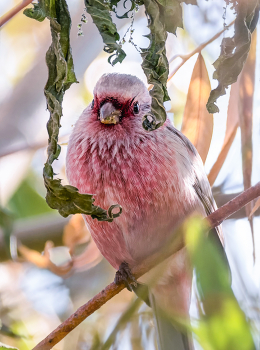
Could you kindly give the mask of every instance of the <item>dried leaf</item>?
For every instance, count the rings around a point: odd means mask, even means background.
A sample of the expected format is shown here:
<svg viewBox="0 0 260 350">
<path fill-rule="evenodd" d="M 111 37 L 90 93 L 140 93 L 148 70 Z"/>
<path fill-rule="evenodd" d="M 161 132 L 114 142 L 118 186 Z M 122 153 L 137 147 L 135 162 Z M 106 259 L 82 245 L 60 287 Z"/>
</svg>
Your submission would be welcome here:
<svg viewBox="0 0 260 350">
<path fill-rule="evenodd" d="M 208 178 L 210 184 L 212 187 L 223 165 L 228 153 L 231 146 L 234 140 L 239 124 L 239 113 L 238 109 L 239 91 L 239 80 L 231 86 L 230 96 L 227 114 L 226 131 L 224 141 L 219 155 L 216 161 L 210 171 Z"/>
<path fill-rule="evenodd" d="M 259 197 L 256 202 L 249 216 L 249 219 L 251 219 L 251 218 L 258 209 L 260 206 L 260 197 Z"/>
<path fill-rule="evenodd" d="M 40 268 L 47 269 L 51 271 L 55 274 L 60 276 L 64 276 L 68 274 L 71 270 L 73 266 L 73 262 L 71 261 L 63 265 L 59 266 L 58 266 L 51 262 L 49 250 L 54 246 L 53 242 L 49 241 L 45 242 L 45 246 L 43 254 L 40 253 L 21 244 L 17 247 L 20 253 L 26 261 L 30 262 Z"/>
<path fill-rule="evenodd" d="M 218 80 L 219 83 L 217 88 L 211 91 L 207 105 L 207 108 L 210 113 L 214 113 L 219 112 L 219 110 L 215 103 L 219 97 L 225 94 L 225 91 L 228 86 L 235 82 L 242 69 L 247 58 L 251 43 L 251 35 L 255 29 L 258 21 L 260 5 L 258 0 L 253 0 L 249 1 L 238 1 L 234 2 L 234 8 L 236 12 L 235 27 L 235 35 L 231 38 L 223 38 L 221 46 L 221 53 L 218 59 L 214 63 L 215 71 L 213 75 L 213 78 Z"/>
<path fill-rule="evenodd" d="M 148 27 L 150 30 L 148 37 L 150 41 L 150 46 L 146 49 L 142 49 L 141 55 L 143 60 L 142 65 L 143 70 L 147 78 L 148 83 L 153 85 L 153 89 L 149 91 L 152 98 L 152 102 L 151 109 L 152 115 L 144 116 L 143 127 L 149 131 L 156 129 L 164 123 L 166 119 L 166 112 L 163 103 L 169 99 L 166 85 L 169 72 L 169 66 L 166 54 L 165 42 L 167 38 L 167 34 L 161 11 L 164 8 L 155 0 L 144 0 L 145 8 L 148 21 Z"/>
<path fill-rule="evenodd" d="M 70 249 L 70 253 L 72 254 L 76 245 L 88 242 L 90 239 L 90 234 L 85 223 L 83 218 L 81 214 L 74 214 L 76 215 L 72 216 L 68 224 L 64 227 L 63 234 L 63 244 L 69 248 Z"/>
<path fill-rule="evenodd" d="M 49 264 L 49 257 L 48 253 L 43 255 L 39 252 L 35 250 L 29 248 L 21 244 L 18 246 L 18 250 L 19 252 L 23 257 L 26 261 L 30 262 L 40 268 L 48 268 Z M 47 242 L 46 241 L 45 249 L 46 253 L 52 246 L 53 248 L 53 243 Z"/>
<path fill-rule="evenodd" d="M 102 256 L 96 245 L 92 239 L 83 218 L 81 214 L 77 214 L 72 217 L 67 225 L 65 226 L 63 234 L 63 243 L 69 248 L 72 255 L 72 261 L 74 269 L 82 269 L 86 270 L 94 266 L 102 260 Z M 76 246 L 83 243 L 89 242 L 84 252 L 79 255 L 73 255 L 74 250 Z"/>
<path fill-rule="evenodd" d="M 252 165 L 252 132 L 253 110 L 253 101 L 255 78 L 255 68 L 256 52 L 257 32 L 255 31 L 252 36 L 252 42 L 250 51 L 246 62 L 242 72 L 240 80 L 239 99 L 240 103 L 239 114 L 239 119 L 241 131 L 242 155 L 243 181 L 244 179 L 244 190 L 248 189 L 251 185 Z M 250 223 L 253 243 L 253 255 L 255 260 L 255 249 L 252 216 L 249 219 Z M 248 218 L 253 208 L 253 202 L 249 202 L 245 207 Z"/>
<path fill-rule="evenodd" d="M 209 149 L 213 131 L 213 115 L 208 112 L 206 108 L 206 104 L 209 92 L 210 92 L 211 88 L 207 70 L 205 64 L 203 57 L 200 53 L 194 67 L 188 92 L 184 113 L 184 114 L 181 132 L 186 135 L 196 148 L 201 157 L 203 162 L 205 162 Z"/>
</svg>

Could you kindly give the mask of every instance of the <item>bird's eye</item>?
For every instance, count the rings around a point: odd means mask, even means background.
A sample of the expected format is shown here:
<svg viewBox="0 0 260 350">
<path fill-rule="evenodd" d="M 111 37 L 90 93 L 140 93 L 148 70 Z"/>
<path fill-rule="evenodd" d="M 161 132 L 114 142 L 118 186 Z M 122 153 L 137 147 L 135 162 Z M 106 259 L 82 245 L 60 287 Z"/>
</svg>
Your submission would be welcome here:
<svg viewBox="0 0 260 350">
<path fill-rule="evenodd" d="M 139 105 L 137 101 L 134 105 L 133 110 L 135 114 L 139 113 Z"/>
<path fill-rule="evenodd" d="M 92 110 L 94 107 L 94 100 L 93 98 L 91 105 Z"/>
</svg>

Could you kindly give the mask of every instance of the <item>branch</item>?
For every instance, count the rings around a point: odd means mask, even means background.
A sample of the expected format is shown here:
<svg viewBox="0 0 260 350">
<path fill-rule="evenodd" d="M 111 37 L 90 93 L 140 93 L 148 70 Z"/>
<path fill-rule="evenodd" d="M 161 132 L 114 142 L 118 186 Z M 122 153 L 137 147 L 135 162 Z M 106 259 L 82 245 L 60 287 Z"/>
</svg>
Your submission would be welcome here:
<svg viewBox="0 0 260 350">
<path fill-rule="evenodd" d="M 182 65 L 194 55 L 197 53 L 201 52 L 207 45 L 214 41 L 227 29 L 234 24 L 235 21 L 232 21 L 229 25 L 225 26 L 225 28 L 216 34 L 210 39 L 204 43 L 203 43 L 200 45 L 190 53 L 186 55 L 176 55 L 172 57 L 169 61 L 170 64 L 176 57 L 180 57 L 183 59 L 181 63 L 170 73 L 168 77 L 168 82 L 175 74 L 182 66 Z"/>
<path fill-rule="evenodd" d="M 113 282 L 103 290 L 80 308 L 58 327 L 36 346 L 32 350 L 49 350 L 88 317 L 109 300 L 125 288 L 123 283 L 117 285 Z M 232 214 L 239 210 L 252 200 L 260 196 L 260 182 L 254 186 L 245 191 L 238 196 L 227 203 L 206 218 L 212 228 L 219 225 Z M 169 245 L 167 245 L 166 250 L 158 252 L 148 258 L 138 266 L 132 269 L 133 275 L 137 278 L 147 272 L 157 264 L 165 259 L 183 246 L 183 240 L 180 234 L 178 234 L 173 236 L 173 242 Z"/>
<path fill-rule="evenodd" d="M 4 25 L 7 22 L 19 12 L 25 7 L 29 5 L 33 0 L 24 0 L 18 5 L 13 8 L 8 12 L 0 18 L 0 27 Z"/>
</svg>

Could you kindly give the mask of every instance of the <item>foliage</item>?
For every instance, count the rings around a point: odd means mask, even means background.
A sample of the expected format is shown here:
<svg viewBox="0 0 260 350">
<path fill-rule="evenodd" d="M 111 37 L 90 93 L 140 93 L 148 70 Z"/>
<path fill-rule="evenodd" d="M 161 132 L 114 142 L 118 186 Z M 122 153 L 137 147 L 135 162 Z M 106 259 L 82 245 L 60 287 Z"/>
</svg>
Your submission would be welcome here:
<svg viewBox="0 0 260 350">
<path fill-rule="evenodd" d="M 120 38 L 115 25 L 112 20 L 110 13 L 110 7 L 104 2 L 97 0 L 85 0 L 86 10 L 91 16 L 95 25 L 96 25 L 105 44 L 104 51 L 108 53 L 112 53 L 115 51 L 116 53 L 110 56 L 108 60 L 113 65 L 119 62 L 122 62 L 126 55 L 125 53 L 117 42 Z M 113 60 L 111 59 L 116 56 Z"/>
<path fill-rule="evenodd" d="M 13 229 L 13 225 L 14 219 L 13 214 L 6 209 L 0 206 L 0 227 L 1 227 L 3 231 L 4 243 L 5 249 L 9 257 L 10 253 L 10 248 L 9 250 L 10 244 L 10 237 Z"/>
<path fill-rule="evenodd" d="M 212 349 L 216 350 L 227 349 L 236 349 L 251 350 L 255 348 L 249 324 L 235 297 L 231 288 L 230 271 L 215 243 L 212 239 L 213 234 L 207 232 L 207 228 L 199 218 L 193 218 L 187 224 L 186 236 L 188 249 L 195 269 L 197 289 L 203 305 L 203 312 L 201 312 L 201 319 L 196 327 L 194 327 L 194 331 L 204 350 Z"/>
<path fill-rule="evenodd" d="M 169 98 L 166 86 L 169 71 L 169 67 L 165 49 L 165 41 L 167 37 L 167 32 L 175 33 L 177 27 L 182 27 L 181 1 L 157 0 L 131 1 L 131 8 L 122 16 L 117 16 L 117 6 L 119 0 L 104 1 L 90 0 L 85 0 L 86 7 L 101 35 L 105 45 L 104 51 L 111 54 L 108 61 L 114 64 L 123 61 L 125 54 L 118 42 L 120 38 L 115 25 L 112 21 L 110 11 L 114 11 L 118 18 L 127 18 L 129 12 L 135 10 L 136 6 L 144 4 L 148 20 L 150 45 L 148 49 L 142 49 L 143 66 L 148 82 L 154 86 L 151 92 L 153 98 L 151 115 L 144 120 L 144 127 L 148 130 L 152 130 L 162 125 L 166 117 L 163 102 Z M 112 217 L 102 209 L 93 205 L 92 195 L 80 195 L 73 186 L 61 186 L 60 180 L 53 180 L 52 162 L 59 157 L 60 148 L 57 143 L 60 118 L 62 114 L 61 105 L 64 93 L 71 83 L 76 82 L 70 50 L 69 41 L 69 30 L 70 24 L 69 15 L 66 9 L 62 16 L 55 16 L 55 12 L 60 13 L 60 6 L 65 6 L 65 1 L 56 0 L 55 10 L 50 18 L 50 6 L 46 8 L 47 1 L 40 3 L 41 5 L 26 13 L 27 16 L 40 20 L 46 16 L 50 19 L 53 39 L 53 43 L 47 55 L 47 61 L 49 68 L 49 78 L 45 92 L 51 114 L 51 118 L 48 124 L 50 143 L 48 150 L 48 159 L 44 170 L 45 182 L 48 189 L 47 199 L 49 204 L 54 208 L 58 208 L 62 215 L 66 216 L 70 213 L 82 212 L 102 220 L 112 221 Z M 199 224 L 195 223 L 191 226 L 189 239 L 193 241 L 193 247 L 191 251 L 192 260 L 196 268 L 198 287 L 205 311 L 198 326 L 194 330 L 205 349 L 239 348 L 248 349 L 254 348 L 249 326 L 233 295 L 230 285 L 226 268 L 209 240 L 204 238 L 204 230 Z M 213 76 L 219 80 L 219 87 L 212 91 L 208 104 L 208 109 L 212 112 L 218 111 L 215 103 L 226 87 L 236 80 L 245 62 L 250 46 L 251 36 L 256 24 L 259 8 L 258 2 L 254 0 L 250 3 L 243 1 L 233 1 L 237 14 L 234 39 L 223 39 L 221 55 L 215 63 L 216 72 Z M 211 137 L 207 132 L 207 127 L 211 128 L 211 123 L 205 116 L 206 109 L 204 102 L 195 113 L 195 119 L 199 125 L 203 114 L 202 128 L 192 132 L 194 140 L 199 139 L 204 161 L 206 158 Z M 225 151 L 221 160 L 216 162 L 217 168 L 213 178 L 219 173 L 234 138 L 239 123 L 237 119 L 227 131 L 223 147 Z M 202 92 L 196 88 L 195 79 L 199 79 L 201 85 L 205 77 L 201 72 L 197 78 L 195 65 L 186 106 L 188 117 L 194 105 L 189 102 L 189 96 L 194 96 Z M 121 326 L 119 323 L 111 334 L 104 346 L 109 345 L 115 340 L 115 334 Z M 190 124 L 191 120 L 187 117 L 183 122 L 183 129 Z M 234 99 L 231 95 L 232 102 L 237 108 L 238 100 L 237 93 Z M 59 32 L 65 34 L 65 43 L 60 40 Z M 188 0 L 184 3 L 196 5 L 196 1 Z M 119 320 L 124 320 L 124 325 L 127 320 L 124 316 Z M 203 61 L 203 57 L 199 55 L 198 61 Z M 63 23 L 67 29 L 63 32 Z M 206 252 L 201 256 L 201 251 Z M 220 267 L 215 271 L 216 266 Z M 61 59 L 61 64 L 57 58 Z"/>
<path fill-rule="evenodd" d="M 47 191 L 46 200 L 50 207 L 58 210 L 61 215 L 65 217 L 71 214 L 80 213 L 86 214 L 103 221 L 111 221 L 121 213 L 121 208 L 119 214 L 113 214 L 112 209 L 118 206 L 113 206 L 107 211 L 97 206 L 93 205 L 94 200 L 92 195 L 88 194 L 80 194 L 77 188 L 68 185 L 63 187 L 60 179 L 54 179 L 54 174 L 52 166 L 53 161 L 58 158 L 61 149 L 58 143 L 58 137 L 62 112 L 62 102 L 65 91 L 74 83 L 77 82 L 74 70 L 70 44 L 70 34 L 71 20 L 67 5 L 65 0 L 50 1 L 48 0 L 41 0 L 36 10 L 30 12 L 30 17 L 38 19 L 39 8 L 49 18 L 52 37 L 52 43 L 46 55 L 46 61 L 49 73 L 49 77 L 44 90 L 48 108 L 50 112 L 50 118 L 47 124 L 47 128 L 49 136 L 48 153 L 48 158 L 43 171 L 44 180 Z"/>
<path fill-rule="evenodd" d="M 69 39 L 71 21 L 65 0 L 58 0 L 53 2 L 42 0 L 32 9 L 25 10 L 25 14 L 30 17 L 42 21 L 46 15 L 50 20 L 53 42 L 46 56 L 46 60 L 49 71 L 49 78 L 45 88 L 45 95 L 51 116 L 47 126 L 49 135 L 48 158 L 44 168 L 44 179 L 47 190 L 47 195 L 46 199 L 51 208 L 58 209 L 61 215 L 66 216 L 77 213 L 84 213 L 100 220 L 112 221 L 118 214 L 112 214 L 111 207 L 109 212 L 99 207 L 93 205 L 94 200 L 92 194 L 80 194 L 76 188 L 71 186 L 61 186 L 61 179 L 54 179 L 52 164 L 54 160 L 58 158 L 60 151 L 60 147 L 57 142 L 62 112 L 61 105 L 65 91 L 69 88 L 71 84 L 76 82 L 74 71 Z M 170 99 L 166 87 L 169 71 L 169 66 L 166 54 L 165 44 L 168 32 L 175 34 L 177 27 L 182 27 L 182 9 L 179 0 L 151 0 L 137 1 L 131 0 L 131 7 L 121 18 L 127 18 L 129 12 L 144 4 L 148 21 L 150 46 L 146 49 L 142 49 L 142 66 L 148 81 L 153 87 L 150 93 L 152 97 L 151 112 L 143 118 L 143 126 L 148 132 L 161 126 L 167 118 L 163 103 Z M 250 48 L 251 34 L 255 28 L 259 10 L 258 1 L 255 1 L 249 5 L 243 2 L 233 3 L 237 13 L 234 39 L 224 39 L 222 43 L 222 51 L 220 57 L 215 63 L 216 71 L 214 75 L 219 81 L 218 89 L 212 90 L 207 106 L 211 113 L 217 111 L 214 104 L 219 93 L 223 93 L 228 84 L 232 83 L 237 77 L 242 68 Z M 104 50 L 112 55 L 108 58 L 111 64 L 121 63 L 125 57 L 125 53 L 118 42 L 120 38 L 115 25 L 112 20 L 110 11 L 117 13 L 118 0 L 107 1 L 91 0 L 85 0 L 86 10 L 91 16 L 101 35 L 105 45 Z M 185 1 L 189 3 L 196 4 L 196 1 Z"/>
<path fill-rule="evenodd" d="M 14 347 L 1 343 L 0 344 L 0 350 L 19 350 L 15 347 Z"/>
<path fill-rule="evenodd" d="M 213 78 L 218 80 L 218 87 L 211 91 L 209 99 L 207 103 L 207 108 L 210 113 L 214 113 L 219 112 L 219 110 L 215 103 L 218 98 L 224 94 L 227 87 L 236 81 L 243 67 L 249 52 L 251 43 L 251 36 L 256 27 L 259 16 L 260 4 L 259 0 L 247 1 L 239 0 L 241 1 L 235 1 L 225 0 L 227 4 L 232 3 L 236 12 L 235 29 L 235 35 L 231 38 L 223 38 L 221 46 L 221 53 L 219 57 L 214 63 L 215 71 L 213 75 Z"/>
</svg>

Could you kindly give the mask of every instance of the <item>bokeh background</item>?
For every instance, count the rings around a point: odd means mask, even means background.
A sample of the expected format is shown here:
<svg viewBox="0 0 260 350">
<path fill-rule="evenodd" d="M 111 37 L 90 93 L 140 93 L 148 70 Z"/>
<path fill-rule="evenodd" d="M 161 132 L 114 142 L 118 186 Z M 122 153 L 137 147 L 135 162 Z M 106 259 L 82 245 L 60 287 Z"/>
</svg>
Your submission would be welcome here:
<svg viewBox="0 0 260 350">
<path fill-rule="evenodd" d="M 0 228 L 0 318 L 2 322 L 0 341 L 24 349 L 30 349 L 41 340 L 79 307 L 112 281 L 115 271 L 98 253 L 87 231 L 81 226 L 80 219 L 63 231 L 70 219 L 65 219 L 45 204 L 45 190 L 42 177 L 42 170 L 46 157 L 47 134 L 46 125 L 49 116 L 43 92 L 47 77 L 45 54 L 51 42 L 48 19 L 41 23 L 27 18 L 20 12 L 0 29 L 0 205 L 11 213 L 13 225 L 10 229 L 11 237 Z M 65 167 L 66 145 L 74 124 L 79 116 L 92 99 L 92 92 L 96 82 L 104 72 L 117 72 L 134 74 L 147 83 L 141 68 L 141 59 L 138 51 L 127 39 L 124 46 L 127 56 L 123 63 L 112 67 L 107 61 L 108 55 L 104 52 L 101 37 L 87 14 L 88 22 L 82 26 L 84 36 L 78 36 L 78 27 L 84 8 L 83 0 L 67 0 L 72 18 L 71 43 L 76 75 L 79 83 L 72 86 L 65 95 L 60 133 L 61 155 L 54 165 L 55 172 L 66 182 Z M 254 264 L 251 231 L 244 209 L 223 224 L 227 252 L 233 275 L 232 286 L 241 306 L 251 323 L 256 344 L 260 348 L 259 302 L 260 276 L 260 245 L 259 234 L 260 222 L 258 210 L 253 221 L 256 250 L 256 259 Z M 189 53 L 217 33 L 235 17 L 230 8 L 225 9 L 225 2 L 217 0 L 208 1 L 198 0 L 199 7 L 183 4 L 184 29 L 177 29 L 177 36 L 170 34 L 167 41 L 167 55 L 169 59 Z M 120 316 L 135 299 L 134 294 L 124 290 L 85 321 L 63 341 L 56 345 L 53 349 L 91 349 L 104 341 L 114 328 Z M 240 128 L 234 141 L 212 189 L 220 206 L 244 189 L 243 183 Z M 150 310 L 145 305 L 141 305 L 137 314 L 129 318 L 129 322 L 120 325 L 122 329 L 116 336 L 115 343 L 111 348 L 126 349 L 154 349 L 154 329 Z M 171 101 L 165 103 L 168 114 L 175 126 L 180 129 L 190 81 L 197 55 L 193 55 L 177 72 L 167 85 Z M 260 180 L 260 137 L 259 41 L 257 45 L 253 115 L 253 160 L 252 185 Z M 205 165 L 207 174 L 215 162 L 221 149 L 225 135 L 227 112 L 230 90 L 217 102 L 221 112 L 214 115 L 214 129 L 210 148 Z M 202 51 L 213 89 L 217 83 L 212 79 L 213 63 L 219 55 L 221 39 L 225 36 L 232 36 L 232 27 Z M 149 41 L 144 35 L 148 33 L 146 18 L 142 9 L 135 14 L 133 40 L 137 47 L 147 47 Z M 0 17 L 19 2 L 15 0 L 2 0 L 0 4 Z M 130 26 L 131 19 L 119 20 L 115 18 L 121 38 Z M 177 57 L 170 63 L 170 71 L 174 70 L 181 61 L 181 57 Z M 48 250 L 51 244 L 47 243 L 44 255 L 45 242 L 52 240 L 56 246 Z M 190 311 L 195 319 L 196 313 L 194 304 Z M 23 244 L 19 254 L 16 249 Z"/>
</svg>

